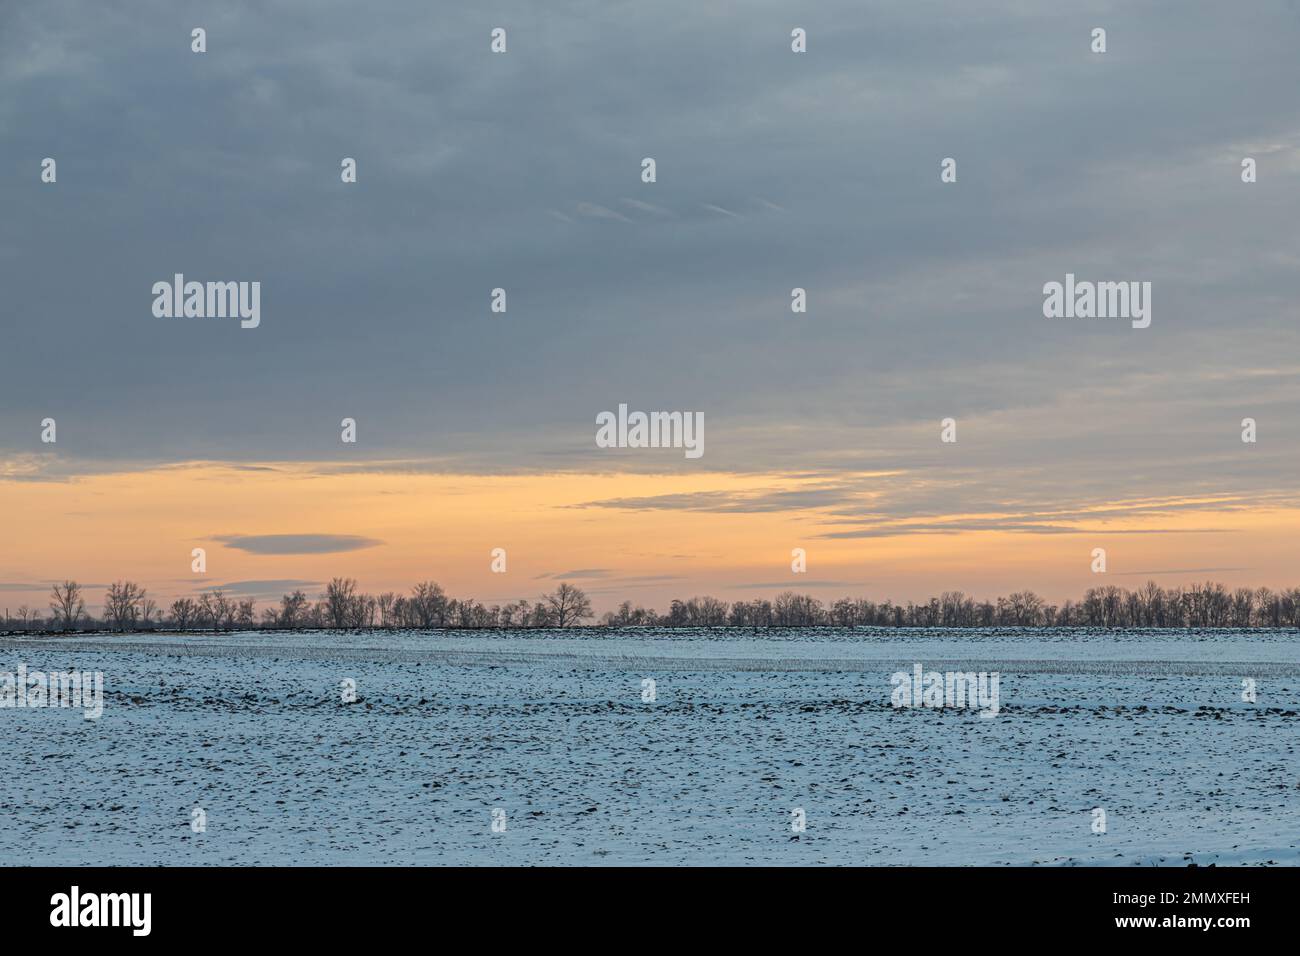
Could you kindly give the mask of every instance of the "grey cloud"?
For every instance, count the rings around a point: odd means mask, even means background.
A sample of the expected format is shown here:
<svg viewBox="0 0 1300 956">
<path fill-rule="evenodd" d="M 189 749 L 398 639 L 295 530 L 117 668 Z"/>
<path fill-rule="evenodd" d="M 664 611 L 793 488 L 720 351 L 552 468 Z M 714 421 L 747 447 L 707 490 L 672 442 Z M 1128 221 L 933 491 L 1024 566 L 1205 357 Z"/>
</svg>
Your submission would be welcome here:
<svg viewBox="0 0 1300 956">
<path fill-rule="evenodd" d="M 572 506 L 579 508 L 601 508 L 632 511 L 675 510 L 734 513 L 778 512 L 792 510 L 826 508 L 855 499 L 862 491 L 843 484 L 839 485 L 789 490 L 772 489 L 763 491 L 742 493 L 725 491 L 714 491 L 606 499 L 583 502 Z"/>
<path fill-rule="evenodd" d="M 621 202 L 641 212 L 648 213 L 660 216 L 673 216 L 674 214 L 669 210 L 661 206 L 641 200 L 626 197 L 622 197 Z"/>
<path fill-rule="evenodd" d="M 802 580 L 789 579 L 781 581 L 754 582 L 727 584 L 726 589 L 798 590 L 809 587 L 865 587 L 869 582 L 816 579 Z"/>
<path fill-rule="evenodd" d="M 1254 570 L 1249 567 L 1210 567 L 1208 568 L 1192 568 L 1153 570 L 1130 571 L 1112 571 L 1107 573 L 1117 576 L 1133 576 L 1144 575 L 1155 576 L 1175 574 L 1195 574 L 1236 572 Z"/>
<path fill-rule="evenodd" d="M 1051 502 L 1060 510 L 1134 494 L 1237 493 L 1244 506 L 1283 494 L 1300 464 L 1300 381 L 1277 357 L 1296 353 L 1294 224 L 1300 211 L 1300 26 L 1292 8 L 1263 4 L 1247 18 L 1229 5 L 1164 1 L 1109 11 L 1112 52 L 1088 54 L 1086 21 L 1053 5 L 1004 3 L 873 6 L 834 0 L 803 12 L 810 53 L 789 53 L 787 5 L 521 3 L 493 7 L 512 33 L 509 55 L 490 56 L 480 12 L 404 0 L 374 11 L 344 2 L 208 5 L 143 2 L 129 19 L 100 4 L 0 4 L 0 261 L 10 314 L 46 317 L 8 325 L 0 398 L 0 481 L 56 481 L 145 461 L 305 461 L 363 469 L 337 439 L 340 416 L 356 417 L 366 457 L 413 460 L 437 446 L 447 471 L 635 470 L 668 473 L 902 469 L 922 481 L 911 498 L 896 491 L 882 514 L 965 513 L 967 501 Z M 709 437 L 700 462 L 595 449 L 593 415 L 619 403 L 705 412 Z M 1153 280 L 1152 328 L 1042 318 L 1041 285 L 1071 271 L 1083 277 Z M 195 278 L 263 281 L 261 327 L 152 318 L 149 286 L 178 270 Z M 35 423 L 48 413 L 59 420 L 58 457 L 43 460 Z M 1234 433 L 1246 414 L 1260 420 L 1260 443 L 1245 450 Z M 509 313 L 485 322 L 490 288 L 508 288 Z M 210 52 L 189 53 L 188 27 L 207 18 Z M 1242 151 L 1259 152 L 1260 182 L 1239 183 Z M 939 448 L 938 419 L 958 418 L 959 444 Z M 42 187 L 35 163 L 57 157 L 60 183 Z M 780 506 L 772 496 L 720 503 L 737 511 Z M 808 289 L 809 315 L 789 313 L 789 288 Z M 339 159 L 358 158 L 358 184 L 338 183 Z M 958 159 L 958 183 L 939 184 L 938 161 Z M 639 161 L 655 156 L 659 182 L 640 184 Z"/>
<path fill-rule="evenodd" d="M 237 594 L 260 595 L 278 595 L 299 589 L 319 587 L 323 582 L 295 579 L 266 579 L 258 580 L 235 581 L 217 585 L 211 585 L 200 589 L 200 591 L 210 591 L 223 590 Z"/>
<path fill-rule="evenodd" d="M 1165 529 L 1090 528 L 1008 521 L 988 520 L 984 521 L 956 521 L 939 524 L 914 524 L 873 527 L 854 530 L 821 533 L 814 537 L 829 539 L 856 539 L 885 538 L 916 535 L 944 535 L 975 531 L 1049 535 L 1087 535 L 1101 538 L 1111 535 L 1166 535 L 1234 533 L 1235 529 L 1217 528 Z"/>
<path fill-rule="evenodd" d="M 217 540 L 228 547 L 254 554 L 266 555 L 321 554 L 348 552 L 382 545 L 384 541 L 357 535 L 303 533 L 298 534 L 250 535 L 231 534 L 214 536 L 212 540 Z"/>
<path fill-rule="evenodd" d="M 617 595 L 625 591 L 659 586 L 666 583 L 686 580 L 683 575 L 660 574 L 661 575 L 637 575 L 619 576 L 597 585 L 584 587 L 586 591 L 593 595 Z"/>
<path fill-rule="evenodd" d="M 580 216 L 599 219 L 610 219 L 631 224 L 632 220 L 612 209 L 598 204 L 586 202 L 579 202 L 576 207 L 576 211 Z"/>
<path fill-rule="evenodd" d="M 534 579 L 552 579 L 556 580 L 573 579 L 596 579 L 610 576 L 611 570 L 603 568 L 590 568 L 588 569 L 577 569 L 564 572 L 545 573 L 537 575 Z"/>
</svg>

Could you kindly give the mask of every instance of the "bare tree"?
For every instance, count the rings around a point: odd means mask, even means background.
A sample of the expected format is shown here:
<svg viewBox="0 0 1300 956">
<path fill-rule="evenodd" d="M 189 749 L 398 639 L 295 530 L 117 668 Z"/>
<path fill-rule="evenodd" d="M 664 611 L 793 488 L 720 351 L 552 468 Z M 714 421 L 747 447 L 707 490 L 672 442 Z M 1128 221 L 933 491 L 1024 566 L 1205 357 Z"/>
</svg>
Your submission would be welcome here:
<svg viewBox="0 0 1300 956">
<path fill-rule="evenodd" d="M 302 590 L 296 590 L 291 594 L 282 595 L 279 617 L 279 626 L 292 629 L 303 625 L 309 604 L 307 597 Z"/>
<path fill-rule="evenodd" d="M 217 624 L 217 616 L 213 604 L 212 595 L 206 592 L 200 595 L 196 608 L 196 622 L 200 624 L 206 623 L 210 629 L 216 630 Z"/>
<path fill-rule="evenodd" d="M 375 612 L 376 602 L 372 596 L 364 594 L 356 594 L 346 603 L 345 611 L 346 626 L 352 628 L 366 628 L 372 626 Z"/>
<path fill-rule="evenodd" d="M 194 601 L 188 597 L 173 601 L 170 609 L 173 622 L 178 630 L 185 630 L 196 620 L 198 609 Z"/>
<path fill-rule="evenodd" d="M 395 594 L 392 592 L 384 592 L 377 597 L 377 606 L 380 617 L 380 627 L 388 627 L 390 624 L 392 611 L 395 600 Z"/>
<path fill-rule="evenodd" d="M 448 607 L 448 600 L 442 588 L 434 582 L 426 581 L 418 584 L 414 587 L 408 605 L 415 619 L 416 626 L 423 627 L 445 626 Z"/>
<path fill-rule="evenodd" d="M 235 623 L 238 607 L 235 601 L 227 597 L 222 589 L 218 589 L 213 592 L 214 609 L 221 628 L 227 630 L 233 629 Z"/>
<path fill-rule="evenodd" d="M 670 614 L 674 613 L 683 616 L 688 626 L 714 627 L 725 624 L 729 605 L 711 596 L 699 596 L 691 598 L 683 604 L 674 601 L 674 607 Z"/>
<path fill-rule="evenodd" d="M 62 630 L 73 630 L 85 613 L 85 605 L 81 587 L 74 581 L 66 580 L 61 584 L 57 583 L 53 586 L 49 603 L 53 623 Z"/>
<path fill-rule="evenodd" d="M 228 599 L 222 589 L 216 589 L 209 592 L 205 592 L 201 595 L 198 605 L 198 622 L 206 622 L 212 630 L 216 630 L 230 627 L 233 622 L 236 609 L 234 603 Z"/>
<path fill-rule="evenodd" d="M 543 596 L 554 626 L 561 628 L 574 625 L 592 616 L 592 608 L 590 600 L 582 590 L 563 581 L 553 593 Z"/>
<path fill-rule="evenodd" d="M 1039 623 L 1044 603 L 1042 599 L 1031 591 L 1013 593 L 1008 600 L 1009 623 L 1019 626 L 1032 626 Z"/>
<path fill-rule="evenodd" d="M 349 626 L 352 609 L 357 583 L 353 578 L 334 578 L 327 586 L 323 599 L 326 603 L 329 622 L 334 628 L 343 628 Z"/>
<path fill-rule="evenodd" d="M 134 629 L 138 621 L 141 609 L 141 603 L 145 597 L 145 590 L 132 581 L 119 581 L 110 585 L 104 598 L 104 613 L 105 621 L 118 631 Z"/>
<path fill-rule="evenodd" d="M 498 618 L 499 626 L 506 628 L 523 626 L 529 610 L 528 602 L 523 600 L 502 606 L 499 610 Z"/>
</svg>

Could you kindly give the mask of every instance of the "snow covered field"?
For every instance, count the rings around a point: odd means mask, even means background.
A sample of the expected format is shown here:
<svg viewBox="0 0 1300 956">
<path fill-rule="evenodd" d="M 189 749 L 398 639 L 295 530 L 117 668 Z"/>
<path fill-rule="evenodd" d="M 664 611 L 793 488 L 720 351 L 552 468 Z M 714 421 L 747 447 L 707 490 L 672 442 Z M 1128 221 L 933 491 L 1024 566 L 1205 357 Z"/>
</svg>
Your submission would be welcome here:
<svg viewBox="0 0 1300 956">
<path fill-rule="evenodd" d="M 69 709 L 0 709 L 0 849 L 9 863 L 88 864 L 697 864 L 1296 864 L 1300 857 L 1300 632 L 1068 632 L 859 630 L 756 635 L 725 633 L 301 634 L 143 635 L 0 639 L 0 669 L 103 671 L 105 712 L 95 721 Z M 890 674 L 916 662 L 930 669 L 999 671 L 1000 711 L 986 720 L 972 710 L 895 709 Z M 358 701 L 343 703 L 339 683 L 354 679 Z M 1243 678 L 1256 680 L 1257 702 L 1242 701 Z M 1106 810 L 1106 833 L 1093 833 L 1094 807 Z M 790 831 L 795 807 L 806 812 L 806 832 Z M 195 808 L 206 812 L 206 832 L 190 829 Z M 492 832 L 493 810 L 504 810 L 505 832 Z M 655 680 L 655 701 L 643 701 L 643 679 Z"/>
</svg>

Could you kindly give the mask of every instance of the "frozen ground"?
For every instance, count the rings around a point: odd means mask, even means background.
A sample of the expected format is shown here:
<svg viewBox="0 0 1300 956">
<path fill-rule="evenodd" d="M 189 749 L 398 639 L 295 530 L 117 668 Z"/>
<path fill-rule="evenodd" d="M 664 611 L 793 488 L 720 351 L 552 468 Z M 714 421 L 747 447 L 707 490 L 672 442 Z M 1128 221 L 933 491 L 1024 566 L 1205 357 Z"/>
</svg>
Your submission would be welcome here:
<svg viewBox="0 0 1300 956">
<path fill-rule="evenodd" d="M 688 634 L 271 634 L 0 639 L 0 670 L 99 670 L 105 674 L 105 714 L 92 722 L 72 710 L 0 710 L 0 849 L 9 863 L 96 864 L 702 864 L 1294 864 L 1300 861 L 1300 632 L 1047 632 L 795 632 L 776 636 Z M 1001 713 L 988 720 L 971 711 L 895 710 L 889 674 L 918 661 L 930 669 L 1000 671 Z M 343 704 L 338 683 L 355 679 L 359 701 Z M 791 809 L 806 811 L 807 832 L 791 833 Z M 206 833 L 189 828 L 194 807 L 207 812 Z M 1241 701 L 1245 677 L 1257 681 L 1257 703 Z M 1107 833 L 1091 832 L 1095 807 L 1106 810 Z M 657 701 L 642 702 L 642 679 L 656 680 Z M 505 810 L 506 831 L 491 832 L 493 809 Z"/>
</svg>

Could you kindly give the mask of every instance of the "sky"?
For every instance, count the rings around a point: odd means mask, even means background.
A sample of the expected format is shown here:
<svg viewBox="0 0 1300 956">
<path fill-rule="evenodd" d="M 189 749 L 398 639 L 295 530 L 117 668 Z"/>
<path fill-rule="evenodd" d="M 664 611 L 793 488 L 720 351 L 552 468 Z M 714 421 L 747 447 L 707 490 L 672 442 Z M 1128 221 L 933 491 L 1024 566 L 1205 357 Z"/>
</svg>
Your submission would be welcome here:
<svg viewBox="0 0 1300 956">
<path fill-rule="evenodd" d="M 601 611 L 626 598 L 662 609 L 673 595 L 748 599 L 786 589 L 909 600 L 956 588 L 984 597 L 1029 587 L 1057 601 L 1101 583 L 1300 585 L 1293 540 L 1300 529 L 1296 224 L 1300 210 L 1300 3 L 699 3 L 142 2 L 127 8 L 56 1 L 0 8 L 0 604 L 43 606 L 51 580 L 73 577 L 97 589 L 130 577 L 165 599 L 216 585 L 266 600 L 346 574 L 374 593 L 429 579 L 483 601 L 532 598 L 565 579 L 585 587 Z M 1087 280 L 1151 282 L 1152 323 L 1044 317 L 1043 286 L 1070 273 Z M 196 281 L 260 281 L 261 323 L 154 316 L 152 286 L 179 272 Z M 596 416 L 619 406 L 702 414 L 705 452 L 596 446 Z M 208 573 L 190 572 L 192 547 L 208 549 Z M 1095 547 L 1107 549 L 1106 579 L 1090 570 Z M 494 547 L 508 550 L 507 573 L 490 572 Z M 794 287 L 807 289 L 807 313 L 790 311 Z M 507 30 L 507 53 L 490 51 L 494 27 Z M 341 182 L 342 158 L 357 160 L 357 182 Z M 793 28 L 807 30 L 807 53 L 791 52 Z M 342 418 L 357 421 L 357 442 L 340 441 Z M 57 182 L 41 182 L 43 158 L 57 159 Z M 490 311 L 492 289 L 507 290 L 507 312 Z M 1257 182 L 1242 183 L 1242 158 L 1256 159 Z M 193 28 L 207 30 L 207 52 L 191 52 Z M 940 181 L 943 158 L 956 159 L 957 182 Z M 791 572 L 794 547 L 806 549 L 807 573 Z M 44 418 L 57 421 L 57 442 L 41 442 Z M 1257 442 L 1241 441 L 1245 417 L 1257 421 Z M 1096 27 L 1106 29 L 1106 53 L 1091 51 Z M 656 160 L 656 181 L 642 182 L 643 158 Z M 939 440 L 951 416 L 957 441 Z"/>
</svg>

